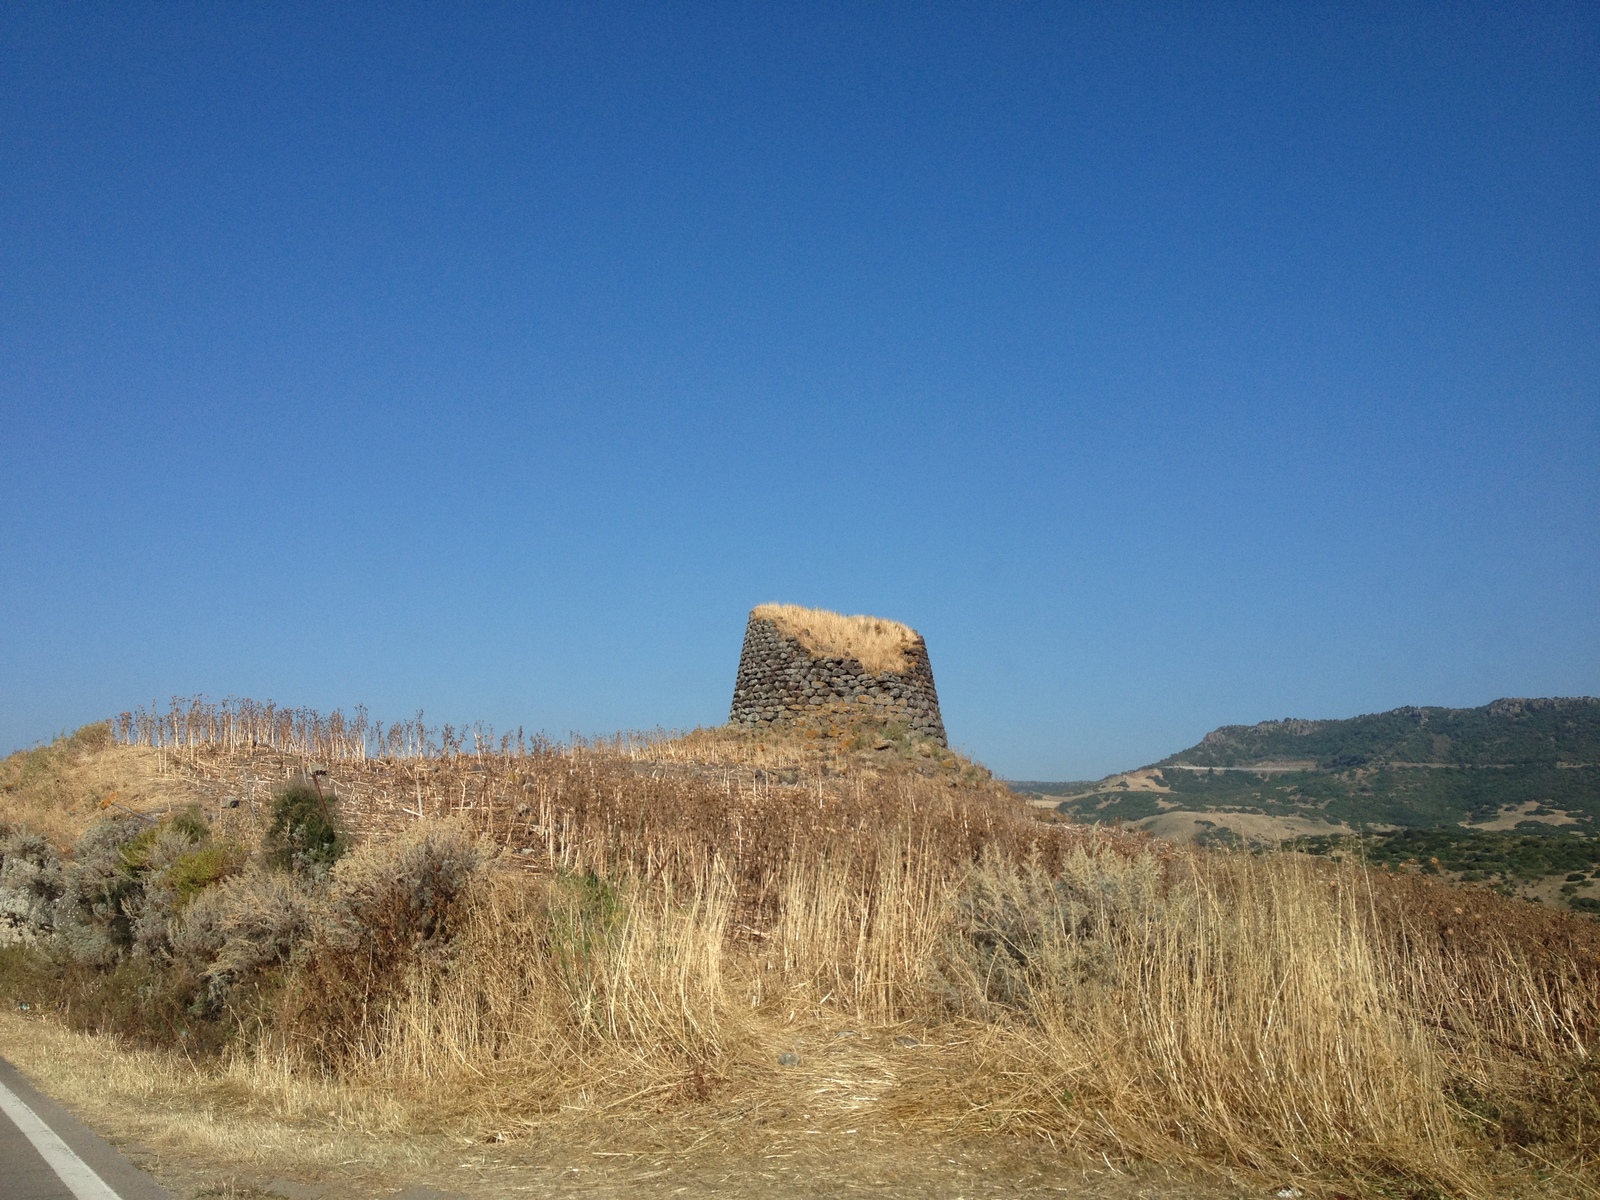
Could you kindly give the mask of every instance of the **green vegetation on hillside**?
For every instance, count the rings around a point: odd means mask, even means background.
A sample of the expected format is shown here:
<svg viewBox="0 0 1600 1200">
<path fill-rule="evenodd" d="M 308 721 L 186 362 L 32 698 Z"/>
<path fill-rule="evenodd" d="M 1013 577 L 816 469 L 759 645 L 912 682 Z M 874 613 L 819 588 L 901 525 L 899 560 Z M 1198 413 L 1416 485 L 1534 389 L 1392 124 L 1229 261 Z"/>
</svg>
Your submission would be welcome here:
<svg viewBox="0 0 1600 1200">
<path fill-rule="evenodd" d="M 1196 745 L 1146 768 L 1091 784 L 1014 783 L 1014 790 L 1061 798 L 1059 811 L 1081 820 L 1133 822 L 1170 810 L 1310 818 L 1367 830 L 1507 823 L 1523 832 L 1538 833 L 1553 822 L 1582 835 L 1600 830 L 1600 699 L 1500 700 L 1476 709 L 1407 708 L 1345 720 L 1311 721 L 1288 720 L 1219 728 Z"/>
<path fill-rule="evenodd" d="M 1312 816 L 1362 829 L 1378 826 L 1424 827 L 1493 821 L 1509 806 L 1534 805 L 1523 825 L 1540 825 L 1536 818 L 1565 815 L 1586 831 L 1594 829 L 1600 817 L 1600 766 L 1561 768 L 1545 766 L 1474 767 L 1401 767 L 1382 765 L 1339 770 L 1255 772 L 1240 768 L 1193 770 L 1169 766 L 1150 774 L 1161 791 L 1091 784 L 1093 790 L 1063 799 L 1059 810 L 1081 819 L 1135 821 L 1169 808 L 1254 812 L 1280 816 Z"/>
<path fill-rule="evenodd" d="M 1198 745 L 1156 763 L 1215 767 L 1252 765 L 1266 762 L 1314 760 L 1320 770 L 1339 770 L 1381 763 L 1427 763 L 1460 767 L 1556 765 L 1564 763 L 1600 764 L 1600 698 L 1583 697 L 1547 699 L 1503 699 L 1478 708 L 1406 707 L 1344 720 L 1279 720 L 1248 726 L 1225 726 L 1207 735 Z"/>
<path fill-rule="evenodd" d="M 1290 849 L 1321 856 L 1355 857 L 1380 867 L 1416 866 L 1423 874 L 1459 873 L 1463 882 L 1527 882 L 1562 873 L 1576 888 L 1598 887 L 1593 877 L 1600 871 L 1600 839 L 1555 833 L 1529 834 L 1438 829 L 1434 830 L 1406 830 L 1356 837 L 1342 835 L 1301 837 L 1288 844 Z"/>
</svg>

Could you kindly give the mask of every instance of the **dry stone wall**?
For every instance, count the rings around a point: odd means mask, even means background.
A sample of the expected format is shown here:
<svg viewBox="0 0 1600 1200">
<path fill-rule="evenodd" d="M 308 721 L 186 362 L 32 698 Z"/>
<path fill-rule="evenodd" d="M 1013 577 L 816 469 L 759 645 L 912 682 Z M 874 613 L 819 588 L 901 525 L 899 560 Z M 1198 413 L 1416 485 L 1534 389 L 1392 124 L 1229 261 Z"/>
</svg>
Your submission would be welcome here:
<svg viewBox="0 0 1600 1200">
<path fill-rule="evenodd" d="M 788 722 L 797 724 L 825 716 L 857 714 L 906 723 L 916 734 L 947 744 L 925 640 L 917 635 L 905 652 L 906 670 L 870 673 L 855 658 L 814 656 L 803 644 L 781 631 L 771 620 L 752 616 L 747 626 L 734 693 L 730 720 L 735 724 L 756 727 Z"/>
</svg>

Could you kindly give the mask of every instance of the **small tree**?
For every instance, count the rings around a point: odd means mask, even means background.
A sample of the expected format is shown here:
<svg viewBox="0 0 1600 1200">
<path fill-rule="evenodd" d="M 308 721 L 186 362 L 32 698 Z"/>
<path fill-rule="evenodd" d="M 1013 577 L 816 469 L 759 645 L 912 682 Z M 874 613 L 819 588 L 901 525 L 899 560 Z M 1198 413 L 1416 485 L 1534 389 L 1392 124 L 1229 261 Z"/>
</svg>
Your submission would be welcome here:
<svg viewBox="0 0 1600 1200">
<path fill-rule="evenodd" d="M 323 794 L 311 786 L 297 784 L 280 791 L 274 798 L 272 823 L 265 836 L 264 846 L 270 863 L 279 868 L 304 874 L 323 873 L 346 852 L 347 842 L 337 811 L 335 796 Z"/>
</svg>

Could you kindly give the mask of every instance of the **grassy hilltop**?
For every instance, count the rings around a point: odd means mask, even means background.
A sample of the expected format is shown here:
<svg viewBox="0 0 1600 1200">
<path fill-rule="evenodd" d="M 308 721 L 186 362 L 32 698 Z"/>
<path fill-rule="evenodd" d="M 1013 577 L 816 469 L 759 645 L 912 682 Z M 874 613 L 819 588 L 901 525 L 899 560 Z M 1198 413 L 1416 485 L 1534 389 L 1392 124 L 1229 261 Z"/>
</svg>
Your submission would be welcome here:
<svg viewBox="0 0 1600 1200">
<path fill-rule="evenodd" d="M 1147 1195 L 1203 1197 L 1273 1194 L 1420 1197 L 1589 1196 L 1600 1181 L 1600 925 L 1566 912 L 1325 856 L 1231 853 L 1061 819 L 1026 806 L 978 765 L 892 724 L 622 737 L 568 745 L 238 703 L 130 715 L 0 762 L 0 1051 L 117 1135 L 192 1165 L 185 1196 L 260 1195 L 276 1178 L 313 1184 L 330 1199 L 391 1194 L 408 1182 L 471 1196 L 574 1193 L 673 1195 Z"/>
</svg>

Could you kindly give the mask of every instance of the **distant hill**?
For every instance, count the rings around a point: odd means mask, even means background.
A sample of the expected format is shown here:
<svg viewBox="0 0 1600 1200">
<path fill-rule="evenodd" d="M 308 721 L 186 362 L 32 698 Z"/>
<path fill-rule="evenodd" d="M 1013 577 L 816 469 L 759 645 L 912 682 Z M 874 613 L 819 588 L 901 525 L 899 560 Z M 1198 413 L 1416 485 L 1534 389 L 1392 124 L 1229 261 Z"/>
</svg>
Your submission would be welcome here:
<svg viewBox="0 0 1600 1200">
<path fill-rule="evenodd" d="M 1219 728 L 1190 748 L 1151 765 L 1088 784 L 1015 783 L 1012 788 L 1077 820 L 1133 822 L 1166 836 L 1275 838 L 1343 832 L 1467 827 L 1490 831 L 1595 833 L 1600 827 L 1600 698 L 1503 699 L 1479 708 L 1408 707 L 1342 720 L 1284 720 Z"/>
<path fill-rule="evenodd" d="M 1248 726 L 1225 726 L 1207 734 L 1198 745 L 1162 760 L 1156 765 L 1226 767 L 1314 760 L 1318 769 L 1335 770 L 1378 764 L 1421 764 L 1457 767 L 1522 766 L 1600 763 L 1600 699 L 1586 697 L 1549 699 L 1503 699 L 1479 708 L 1408 707 L 1342 720 L 1279 720 Z"/>
</svg>

